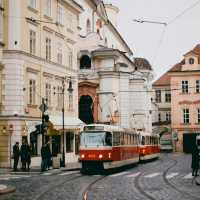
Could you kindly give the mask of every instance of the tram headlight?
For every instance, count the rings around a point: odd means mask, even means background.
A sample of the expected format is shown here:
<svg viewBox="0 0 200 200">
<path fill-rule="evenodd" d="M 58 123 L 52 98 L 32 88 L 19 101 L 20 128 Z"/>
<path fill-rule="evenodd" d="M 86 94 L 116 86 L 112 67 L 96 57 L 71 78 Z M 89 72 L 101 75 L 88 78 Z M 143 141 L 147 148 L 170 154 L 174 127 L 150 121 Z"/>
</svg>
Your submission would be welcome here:
<svg viewBox="0 0 200 200">
<path fill-rule="evenodd" d="M 103 156 L 102 154 L 99 154 L 99 157 L 100 159 L 104 157 Z"/>
<path fill-rule="evenodd" d="M 142 151 L 142 154 L 145 154 L 146 150 L 144 148 Z"/>
<path fill-rule="evenodd" d="M 81 154 L 81 158 L 85 158 L 85 155 L 83 154 Z"/>
</svg>

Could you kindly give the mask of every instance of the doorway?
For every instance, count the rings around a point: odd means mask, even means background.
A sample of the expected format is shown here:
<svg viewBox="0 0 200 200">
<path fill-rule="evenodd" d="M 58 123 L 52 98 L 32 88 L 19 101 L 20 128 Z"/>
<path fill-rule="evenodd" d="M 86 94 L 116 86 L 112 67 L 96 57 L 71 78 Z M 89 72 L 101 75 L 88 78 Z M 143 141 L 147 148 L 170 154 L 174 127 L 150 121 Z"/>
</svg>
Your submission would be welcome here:
<svg viewBox="0 0 200 200">
<path fill-rule="evenodd" d="M 88 95 L 84 95 L 80 97 L 79 104 L 79 119 L 86 123 L 87 124 L 89 124 L 94 123 L 93 110 L 93 102 L 92 98 Z"/>
</svg>

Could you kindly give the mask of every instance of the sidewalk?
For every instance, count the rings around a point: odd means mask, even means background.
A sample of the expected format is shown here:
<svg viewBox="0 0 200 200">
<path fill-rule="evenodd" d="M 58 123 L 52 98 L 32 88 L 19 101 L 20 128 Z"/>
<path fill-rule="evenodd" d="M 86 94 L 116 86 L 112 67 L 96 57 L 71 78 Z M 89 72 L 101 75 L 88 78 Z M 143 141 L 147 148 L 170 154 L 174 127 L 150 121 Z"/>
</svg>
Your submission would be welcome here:
<svg viewBox="0 0 200 200">
<path fill-rule="evenodd" d="M 9 168 L 0 168 L 0 175 L 10 173 L 38 173 L 36 172 L 41 173 L 41 169 L 38 165 L 38 167 L 32 167 L 31 166 L 30 171 L 22 171 L 22 170 L 18 168 L 19 171 L 16 172 Z M 82 165 L 78 162 L 73 162 L 75 163 L 66 163 L 66 166 L 64 167 L 56 168 L 52 168 L 49 170 L 47 171 L 51 172 L 51 170 L 58 169 L 60 169 L 60 171 L 67 171 L 80 170 L 81 166 Z"/>
</svg>

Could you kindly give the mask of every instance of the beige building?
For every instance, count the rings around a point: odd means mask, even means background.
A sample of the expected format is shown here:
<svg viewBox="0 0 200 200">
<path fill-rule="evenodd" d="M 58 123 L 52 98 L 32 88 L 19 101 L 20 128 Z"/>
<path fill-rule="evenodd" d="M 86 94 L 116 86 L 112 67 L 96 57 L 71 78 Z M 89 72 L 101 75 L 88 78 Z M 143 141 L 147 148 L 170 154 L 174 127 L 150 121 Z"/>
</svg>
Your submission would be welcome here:
<svg viewBox="0 0 200 200">
<path fill-rule="evenodd" d="M 200 43 L 193 49 L 185 54 L 182 61 L 174 66 L 169 72 L 171 79 L 170 83 L 172 92 L 171 104 L 172 116 L 172 131 L 178 135 L 178 140 L 176 146 L 177 151 L 191 152 L 195 143 L 195 138 L 197 134 L 200 134 Z"/>
<path fill-rule="evenodd" d="M 162 132 L 164 127 L 170 130 L 171 126 L 171 94 L 170 81 L 170 77 L 169 72 L 167 72 L 164 74 L 153 83 L 152 87 L 154 92 L 152 98 L 152 102 L 156 104 L 158 106 L 158 110 L 155 110 L 155 112 L 153 112 L 153 115 L 158 115 L 154 118 L 158 120 L 156 121 L 154 121 L 154 127 L 156 126 L 160 128 L 160 132 Z"/>
<path fill-rule="evenodd" d="M 77 43 L 78 35 L 79 15 L 83 10 L 81 6 L 72 0 L 1 0 L 0 19 L 0 24 L 2 24 L 0 31 L 0 44 L 5 44 L 2 57 L 0 78 L 1 82 L 0 115 L 0 166 L 10 166 L 11 162 L 11 148 L 16 141 L 21 142 L 24 137 L 33 147 L 33 155 L 36 155 L 32 160 L 32 165 L 38 165 L 41 145 L 41 134 L 31 134 L 35 129 L 35 125 L 41 124 L 41 112 L 39 108 L 44 97 L 48 106 L 48 112 L 52 126 L 49 135 L 45 136 L 46 140 L 50 139 L 52 143 L 51 147 L 54 154 L 62 153 L 63 147 L 63 138 L 64 140 L 64 149 L 66 157 L 66 163 L 76 161 L 77 157 L 74 152 L 78 145 L 77 127 L 81 122 L 78 118 L 78 90 L 77 67 Z M 64 138 L 61 133 L 62 125 L 62 115 L 63 101 L 64 103 L 65 117 L 65 129 Z M 64 101 L 63 100 L 63 85 L 64 87 Z M 67 90 L 69 88 L 74 90 Z"/>
</svg>

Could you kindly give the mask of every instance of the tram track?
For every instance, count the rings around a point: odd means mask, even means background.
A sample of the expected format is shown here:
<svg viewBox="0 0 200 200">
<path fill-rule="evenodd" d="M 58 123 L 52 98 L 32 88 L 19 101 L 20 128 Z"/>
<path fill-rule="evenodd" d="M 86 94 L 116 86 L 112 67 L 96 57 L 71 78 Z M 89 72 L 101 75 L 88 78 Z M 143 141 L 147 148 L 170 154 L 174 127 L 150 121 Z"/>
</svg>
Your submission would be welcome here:
<svg viewBox="0 0 200 200">
<path fill-rule="evenodd" d="M 178 161 L 174 159 L 170 159 L 173 161 L 173 164 L 166 169 L 163 174 L 163 179 L 166 184 L 174 190 L 178 192 L 184 197 L 187 198 L 185 199 L 192 198 L 194 200 L 199 200 L 199 198 L 197 198 L 197 197 L 190 194 L 191 193 L 185 192 L 186 191 L 180 189 L 175 185 L 172 183 L 167 179 L 167 175 L 168 171 L 177 165 Z"/>
<path fill-rule="evenodd" d="M 175 185 L 169 181 L 167 177 L 167 172 L 168 174 L 169 170 L 173 168 L 177 165 L 178 161 L 174 159 L 170 158 L 171 162 L 173 162 L 170 166 L 169 165 L 165 171 L 164 171 L 162 176 L 164 181 L 166 185 L 170 187 L 172 189 L 181 194 L 182 198 L 183 196 L 185 200 L 186 199 L 198 200 L 200 199 L 195 196 L 191 195 L 190 193 L 180 189 Z M 153 195 L 151 195 L 146 191 L 145 190 L 141 185 L 140 182 L 140 178 L 145 174 L 141 173 L 140 175 L 136 177 L 135 182 L 135 186 L 136 188 L 142 195 L 151 200 L 157 200 L 157 198 L 152 196 Z"/>
<path fill-rule="evenodd" d="M 44 200 L 44 196 L 53 190 L 54 190 L 64 184 L 69 183 L 80 178 L 84 177 L 84 175 L 75 176 L 74 178 L 74 175 L 80 174 L 78 173 L 74 173 L 72 178 L 62 181 L 57 184 L 53 185 L 44 191 L 32 200 Z"/>
<path fill-rule="evenodd" d="M 98 182 L 104 179 L 106 176 L 103 176 L 91 182 L 86 188 L 82 194 L 82 200 L 88 200 L 88 194 L 91 190 L 93 185 L 94 185 Z"/>
</svg>

